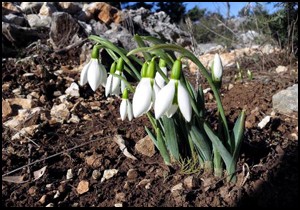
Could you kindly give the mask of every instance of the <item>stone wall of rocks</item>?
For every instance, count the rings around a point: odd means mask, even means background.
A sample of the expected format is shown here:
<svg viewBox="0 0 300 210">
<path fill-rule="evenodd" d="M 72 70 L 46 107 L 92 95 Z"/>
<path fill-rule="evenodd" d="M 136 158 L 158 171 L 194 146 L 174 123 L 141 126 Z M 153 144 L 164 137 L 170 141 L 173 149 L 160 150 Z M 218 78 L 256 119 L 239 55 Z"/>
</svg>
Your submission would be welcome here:
<svg viewBox="0 0 300 210">
<path fill-rule="evenodd" d="M 127 50 L 130 50 L 136 47 L 133 36 L 136 32 L 142 35 L 149 35 L 164 39 L 168 42 L 173 43 L 177 43 L 185 46 L 190 44 L 189 37 L 187 33 L 175 25 L 170 23 L 170 18 L 164 12 L 152 13 L 148 10 L 143 8 L 136 10 L 119 10 L 104 2 L 85 3 L 65 2 L 2 2 L 2 55 L 9 56 L 9 52 L 19 47 L 25 47 L 39 39 L 45 38 L 45 34 L 52 46 L 53 50 L 59 50 L 82 41 L 92 34 L 104 37 Z"/>
</svg>

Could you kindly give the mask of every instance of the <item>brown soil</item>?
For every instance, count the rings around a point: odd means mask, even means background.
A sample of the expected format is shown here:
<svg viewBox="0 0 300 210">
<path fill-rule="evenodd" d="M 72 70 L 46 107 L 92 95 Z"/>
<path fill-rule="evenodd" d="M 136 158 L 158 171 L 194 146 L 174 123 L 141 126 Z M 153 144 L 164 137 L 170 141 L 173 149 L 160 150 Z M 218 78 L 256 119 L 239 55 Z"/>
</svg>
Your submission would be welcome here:
<svg viewBox="0 0 300 210">
<path fill-rule="evenodd" d="M 242 146 L 237 170 L 238 180 L 237 184 L 227 183 L 224 178 L 215 178 L 211 175 L 202 172 L 192 175 L 199 181 L 200 185 L 192 189 L 184 187 L 182 191 L 171 193 L 171 187 L 183 182 L 190 175 L 182 174 L 179 166 L 169 167 L 165 166 L 161 157 L 157 151 L 152 158 L 137 153 L 134 146 L 137 141 L 146 136 L 144 126 L 152 127 L 146 116 L 135 119 L 131 122 L 120 120 L 119 111 L 120 99 L 113 97 L 108 100 L 104 95 L 104 89 L 98 89 L 94 94 L 88 85 L 80 88 L 81 98 L 70 99 L 73 104 L 81 101 L 73 112 L 81 118 L 79 123 L 57 123 L 53 124 L 39 118 L 40 129 L 29 140 L 24 138 L 20 141 L 11 141 L 14 132 L 2 124 L 2 175 L 31 162 L 38 162 L 9 175 L 24 175 L 29 182 L 19 184 L 2 181 L 2 207 L 46 206 L 51 202 L 54 206 L 63 207 L 73 206 L 86 207 L 111 207 L 118 203 L 130 207 L 173 206 L 203 207 L 210 206 L 269 207 L 298 207 L 298 142 L 291 133 L 298 134 L 298 113 L 287 115 L 276 114 L 265 128 L 259 129 L 257 125 L 265 115 L 270 115 L 272 111 L 272 95 L 298 82 L 297 76 L 290 71 L 280 76 L 274 71 L 278 64 L 287 65 L 283 59 L 276 62 L 266 62 L 263 68 L 260 62 L 244 58 L 239 65 L 253 71 L 254 79 L 234 82 L 233 76 L 237 71 L 233 68 L 225 69 L 223 87 L 221 91 L 224 108 L 231 128 L 241 109 L 246 108 L 246 125 L 244 142 Z M 27 95 L 33 91 L 37 91 L 40 96 L 44 95 L 45 101 L 37 100 L 37 106 L 45 108 L 48 116 L 53 104 L 61 104 L 58 98 L 52 94 L 59 89 L 63 93 L 72 82 L 66 77 L 73 78 L 77 83 L 80 74 L 71 70 L 79 65 L 79 55 L 73 50 L 67 54 L 60 55 L 40 53 L 29 61 L 16 63 L 17 59 L 8 59 L 2 62 L 2 85 L 9 84 L 9 88 L 2 92 L 2 99 L 15 98 L 12 90 L 21 86 L 21 95 Z M 110 179 L 103 182 L 92 179 L 92 172 L 96 169 L 102 173 L 107 169 L 117 169 L 118 173 Z M 138 160 L 133 160 L 125 156 L 113 140 L 115 134 L 121 135 L 125 141 L 128 149 Z M 89 181 L 89 188 L 87 192 L 79 195 L 76 189 L 81 180 Z M 46 173 L 40 178 L 33 182 L 33 172 L 47 165 Z M 97 165 L 88 165 L 85 158 L 92 155 L 97 155 Z M 137 179 L 129 180 L 126 173 L 130 169 L 137 169 Z M 215 102 L 207 96 L 207 106 L 210 112 L 215 112 Z M 66 180 L 67 169 L 72 169 L 74 175 L 72 179 Z M 137 184 L 144 179 L 149 179 L 151 184 L 146 186 Z M 194 85 L 196 76 L 185 72 Z M 33 72 L 34 76 L 28 78 L 21 76 L 27 72 Z M 63 68 L 63 75 L 57 76 L 53 72 Z M 271 61 L 276 55 L 269 55 L 264 61 Z M 82 120 L 85 115 L 90 116 L 91 120 Z M 207 83 L 201 79 L 204 88 L 208 87 Z M 100 107 L 100 109 L 90 109 L 91 105 Z M 38 201 L 46 194 L 45 202 Z M 233 83 L 233 88 L 227 89 L 229 83 Z M 18 114 L 16 109 L 9 118 Z M 81 103 L 90 104 L 88 109 Z M 60 195 L 54 198 L 58 190 Z"/>
</svg>

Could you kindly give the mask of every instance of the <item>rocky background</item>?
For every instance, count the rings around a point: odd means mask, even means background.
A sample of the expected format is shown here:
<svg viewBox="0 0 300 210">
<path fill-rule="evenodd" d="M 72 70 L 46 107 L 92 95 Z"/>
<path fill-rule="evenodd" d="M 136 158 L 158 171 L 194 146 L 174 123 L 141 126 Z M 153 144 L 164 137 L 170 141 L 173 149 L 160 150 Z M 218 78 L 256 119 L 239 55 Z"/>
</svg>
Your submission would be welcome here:
<svg viewBox="0 0 300 210">
<path fill-rule="evenodd" d="M 298 195 L 298 153 L 298 62 L 286 56 L 282 50 L 270 44 L 254 45 L 253 39 L 260 35 L 254 32 L 238 33 L 240 42 L 230 49 L 215 43 L 195 43 L 190 33 L 181 29 L 179 25 L 171 23 L 170 17 L 164 12 L 153 13 L 144 8 L 133 10 L 120 10 L 103 2 L 89 3 L 57 2 L 2 2 L 2 206 L 44 206 L 48 207 L 73 206 L 119 206 L 218 206 L 289 207 L 296 204 Z M 223 83 L 221 93 L 226 115 L 231 123 L 236 120 L 239 110 L 247 106 L 245 139 L 239 163 L 241 170 L 238 175 L 240 181 L 238 185 L 228 185 L 212 178 L 194 175 L 181 174 L 179 170 L 171 169 L 165 166 L 153 143 L 145 133 L 144 126 L 151 126 L 146 116 L 127 121 L 121 121 L 119 111 L 120 97 L 105 97 L 103 87 L 93 92 L 88 85 L 80 87 L 78 83 L 83 66 L 89 59 L 92 43 L 87 38 L 92 34 L 107 38 L 115 44 L 128 50 L 135 48 L 134 34 L 155 36 L 171 43 L 179 44 L 194 52 L 205 66 L 209 66 L 216 52 L 220 53 L 224 67 Z M 191 83 L 203 85 L 208 112 L 216 112 L 215 100 L 209 87 L 193 63 L 184 61 L 184 72 Z M 253 80 L 248 79 L 246 74 L 247 70 L 253 71 Z M 110 64 L 102 56 L 102 61 L 108 70 Z M 237 62 L 241 65 L 241 71 L 237 72 Z M 239 72 L 243 78 L 234 78 Z"/>
</svg>

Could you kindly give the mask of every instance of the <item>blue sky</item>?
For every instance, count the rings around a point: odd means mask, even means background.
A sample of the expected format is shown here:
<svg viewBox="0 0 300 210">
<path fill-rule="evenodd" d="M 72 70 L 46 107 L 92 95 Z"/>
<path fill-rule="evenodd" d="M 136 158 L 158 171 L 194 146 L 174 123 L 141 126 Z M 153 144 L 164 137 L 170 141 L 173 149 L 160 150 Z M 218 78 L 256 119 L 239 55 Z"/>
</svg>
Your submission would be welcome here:
<svg viewBox="0 0 300 210">
<path fill-rule="evenodd" d="M 227 10 L 226 7 L 226 2 L 185 2 L 186 8 L 187 11 L 191 9 L 195 6 L 197 5 L 200 9 L 206 8 L 208 12 L 209 11 L 214 12 L 218 12 L 224 16 L 225 18 Z M 237 16 L 238 12 L 245 6 L 250 2 L 230 2 L 230 10 L 231 16 Z M 274 8 L 274 4 L 277 2 L 273 2 L 269 4 L 268 4 L 265 2 L 261 2 L 264 7 L 266 8 L 269 13 L 270 14 L 271 14 L 276 11 L 276 8 Z M 251 2 L 254 7 L 255 3 L 256 2 Z"/>
<path fill-rule="evenodd" d="M 224 17 L 226 17 L 227 13 L 226 15 L 227 10 L 226 7 L 226 2 L 184 2 L 186 6 L 186 11 L 190 10 L 191 9 L 195 6 L 197 5 L 200 9 L 206 8 L 208 10 L 206 11 L 215 12 L 219 12 Z M 249 2 L 230 2 L 230 10 L 231 16 L 237 16 L 238 12 L 245 6 L 249 3 Z M 268 4 L 265 2 L 260 2 L 267 10 L 269 13 L 270 14 L 271 14 L 276 11 L 276 8 L 274 8 L 274 4 L 278 2 L 272 2 L 269 4 Z M 253 6 L 254 6 L 256 2 L 250 2 Z M 145 2 L 148 3 L 154 3 L 152 2 Z M 129 2 L 132 3 L 136 3 L 134 2 Z"/>
</svg>

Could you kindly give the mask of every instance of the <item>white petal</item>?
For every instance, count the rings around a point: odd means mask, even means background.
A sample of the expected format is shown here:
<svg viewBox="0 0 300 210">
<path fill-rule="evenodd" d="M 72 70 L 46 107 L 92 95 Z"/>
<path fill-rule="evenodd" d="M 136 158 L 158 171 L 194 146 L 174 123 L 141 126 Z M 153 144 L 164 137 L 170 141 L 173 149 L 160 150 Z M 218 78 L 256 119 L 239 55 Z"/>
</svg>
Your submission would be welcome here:
<svg viewBox="0 0 300 210">
<path fill-rule="evenodd" d="M 112 82 L 113 80 L 112 85 L 112 92 L 116 93 L 115 92 L 121 93 L 119 92 L 121 91 L 116 89 L 120 89 L 120 85 L 121 81 L 118 77 L 113 76 L 113 78 Z M 117 70 L 115 73 L 115 74 L 120 75 L 121 73 L 121 72 Z"/>
<path fill-rule="evenodd" d="M 113 79 L 112 75 L 109 75 L 107 79 L 105 90 L 105 96 L 107 97 L 111 92 L 112 79 Z"/>
<path fill-rule="evenodd" d="M 99 86 L 102 80 L 103 73 L 101 71 L 99 67 L 98 59 L 91 59 L 91 63 L 88 70 L 87 75 L 88 82 L 91 87 L 93 91 L 97 91 L 96 90 Z"/>
<path fill-rule="evenodd" d="M 159 72 L 156 72 L 155 79 L 156 82 L 159 87 L 161 88 L 165 86 L 165 81 Z M 167 76 L 167 68 L 165 67 L 160 67 L 162 71 L 163 71 L 166 76 Z"/>
<path fill-rule="evenodd" d="M 132 107 L 133 105 L 133 113 L 134 117 L 138 117 L 140 116 L 148 110 L 150 105 L 151 105 L 152 90 L 150 82 L 150 78 L 142 78 L 140 82 L 136 88 L 133 98 Z"/>
<path fill-rule="evenodd" d="M 159 87 L 155 81 L 154 79 L 153 83 L 154 82 L 153 86 L 153 90 L 154 90 L 152 93 L 152 102 L 155 103 L 155 100 L 157 95 L 161 88 Z"/>
<path fill-rule="evenodd" d="M 127 102 L 127 111 L 128 119 L 130 122 L 133 118 L 133 114 L 131 102 L 127 99 L 126 104 Z"/>
<path fill-rule="evenodd" d="M 213 65 L 214 65 L 213 69 L 213 73 L 215 78 L 220 79 L 222 75 L 223 69 L 221 59 L 219 55 L 219 54 L 216 53 L 214 59 Z"/>
<path fill-rule="evenodd" d="M 124 90 L 125 90 L 126 86 L 125 82 L 122 80 L 121 81 L 121 90 L 122 94 Z M 122 72 L 122 77 L 126 79 L 127 81 L 127 79 L 123 73 Z"/>
<path fill-rule="evenodd" d="M 82 86 L 86 84 L 88 80 L 87 77 L 87 73 L 89 66 L 91 62 L 90 60 L 83 68 L 81 72 L 80 79 L 80 85 Z"/>
<path fill-rule="evenodd" d="M 122 99 L 122 101 L 120 105 L 120 114 L 122 121 L 124 120 L 127 114 L 127 104 L 126 99 Z"/>
<path fill-rule="evenodd" d="M 98 62 L 99 63 L 99 67 L 101 72 L 101 84 L 105 89 L 107 78 L 107 72 L 103 64 L 102 64 Z"/>
<path fill-rule="evenodd" d="M 165 113 L 168 118 L 171 118 L 176 112 L 178 108 L 178 105 L 176 104 L 172 104 L 168 111 Z"/>
<path fill-rule="evenodd" d="M 180 110 L 182 114 L 186 120 L 186 121 L 190 122 L 192 114 L 192 109 L 189 94 L 187 90 L 185 88 L 181 83 L 179 80 L 178 85 L 178 94 L 177 92 L 178 97 L 177 99 Z"/>
<path fill-rule="evenodd" d="M 159 91 L 156 97 L 155 104 L 154 103 L 155 117 L 156 119 L 160 118 L 170 107 L 172 104 L 175 93 L 175 80 L 171 79 L 168 84 Z"/>
</svg>

